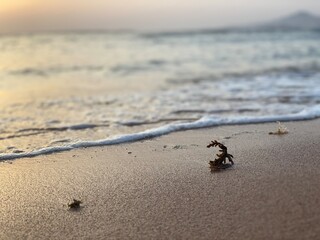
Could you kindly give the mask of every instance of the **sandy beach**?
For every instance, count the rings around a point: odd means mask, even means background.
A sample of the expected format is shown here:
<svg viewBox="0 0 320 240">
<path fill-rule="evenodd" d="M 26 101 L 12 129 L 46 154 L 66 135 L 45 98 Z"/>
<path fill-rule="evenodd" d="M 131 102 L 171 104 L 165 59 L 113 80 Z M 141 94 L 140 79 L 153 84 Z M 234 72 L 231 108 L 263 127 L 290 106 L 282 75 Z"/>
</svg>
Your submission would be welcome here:
<svg viewBox="0 0 320 240">
<path fill-rule="evenodd" d="M 270 135 L 268 133 L 277 129 L 276 123 L 217 127 L 179 132 L 148 140 L 132 143 L 110 146 L 79 149 L 72 151 L 0 163 L 0 239 L 242 239 L 315 239 L 320 237 L 320 156 L 320 120 L 292 122 L 285 123 L 290 133 L 282 136 Z M 227 170 L 211 173 L 207 161 L 214 159 L 218 149 L 207 149 L 206 145 L 213 139 L 223 142 L 234 157 L 235 165 Z M 74 198 L 83 200 L 83 207 L 77 211 L 69 211 L 67 205 Z"/>
<path fill-rule="evenodd" d="M 284 4 L 271 0 L 266 4 L 256 1 L 243 0 L 235 1 L 162 1 L 150 0 L 139 3 L 127 1 L 70 1 L 3 0 L 1 4 L 0 27 L 0 240 L 132 239 L 295 240 L 320 239 L 320 11 L 320 1 L 288 2 Z"/>
</svg>

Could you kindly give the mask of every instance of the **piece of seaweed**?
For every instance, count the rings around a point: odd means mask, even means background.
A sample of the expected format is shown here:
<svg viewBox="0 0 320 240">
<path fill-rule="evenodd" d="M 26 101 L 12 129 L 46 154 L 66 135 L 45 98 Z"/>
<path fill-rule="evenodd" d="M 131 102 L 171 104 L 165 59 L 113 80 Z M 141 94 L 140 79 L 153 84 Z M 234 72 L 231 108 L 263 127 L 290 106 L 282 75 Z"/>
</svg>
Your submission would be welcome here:
<svg viewBox="0 0 320 240">
<path fill-rule="evenodd" d="M 214 170 L 225 169 L 229 167 L 234 164 L 233 159 L 232 161 L 233 156 L 227 152 L 227 147 L 221 143 L 216 140 L 213 140 L 208 146 L 207 144 L 207 148 L 215 147 L 219 147 L 221 149 L 218 151 L 222 153 L 215 154 L 219 157 L 214 160 L 209 161 L 209 163 L 211 170 Z M 226 163 L 226 162 L 227 158 L 231 164 L 231 165 Z"/>
</svg>

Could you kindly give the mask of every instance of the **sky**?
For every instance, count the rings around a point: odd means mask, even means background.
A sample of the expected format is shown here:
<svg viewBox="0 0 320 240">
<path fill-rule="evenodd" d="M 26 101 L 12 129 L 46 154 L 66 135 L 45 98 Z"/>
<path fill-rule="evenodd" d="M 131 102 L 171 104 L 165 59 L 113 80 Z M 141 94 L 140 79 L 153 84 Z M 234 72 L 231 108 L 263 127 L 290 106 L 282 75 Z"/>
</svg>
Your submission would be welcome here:
<svg viewBox="0 0 320 240">
<path fill-rule="evenodd" d="M 173 30 L 207 28 L 217 28 L 221 27 L 242 25 L 262 22 L 275 19 L 294 12 L 301 10 L 309 11 L 320 16 L 320 0 L 0 0 L 0 31 L 21 31 L 44 30 L 71 29 L 127 29 L 147 31 L 160 30 Z"/>
</svg>

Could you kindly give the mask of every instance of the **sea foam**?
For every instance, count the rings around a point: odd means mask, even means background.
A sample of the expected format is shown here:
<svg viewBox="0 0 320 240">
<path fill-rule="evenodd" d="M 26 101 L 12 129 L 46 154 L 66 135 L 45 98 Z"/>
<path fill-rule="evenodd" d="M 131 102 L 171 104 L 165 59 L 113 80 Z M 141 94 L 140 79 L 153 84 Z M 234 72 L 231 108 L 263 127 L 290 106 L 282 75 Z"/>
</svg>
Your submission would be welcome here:
<svg viewBox="0 0 320 240">
<path fill-rule="evenodd" d="M 263 123 L 281 121 L 291 121 L 312 120 L 320 117 L 320 104 L 306 109 L 298 113 L 279 116 L 271 115 L 273 116 L 244 117 L 245 116 L 237 117 L 226 117 L 222 118 L 218 117 L 205 116 L 198 120 L 193 122 L 181 123 L 174 123 L 136 133 L 117 136 L 110 138 L 91 141 L 80 141 L 75 143 L 71 143 L 63 146 L 51 147 L 47 147 L 29 152 L 18 153 L 0 154 L 0 161 L 11 160 L 19 158 L 35 157 L 36 156 L 61 152 L 79 148 L 112 145 L 136 141 L 158 137 L 167 134 L 179 131 L 187 130 L 210 127 L 228 125 Z"/>
</svg>

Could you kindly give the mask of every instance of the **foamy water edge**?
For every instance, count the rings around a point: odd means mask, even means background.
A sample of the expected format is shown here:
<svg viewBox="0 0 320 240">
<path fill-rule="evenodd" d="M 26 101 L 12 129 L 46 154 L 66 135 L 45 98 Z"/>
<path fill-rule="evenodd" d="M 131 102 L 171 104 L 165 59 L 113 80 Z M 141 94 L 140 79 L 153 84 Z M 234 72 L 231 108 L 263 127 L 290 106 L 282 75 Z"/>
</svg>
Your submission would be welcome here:
<svg viewBox="0 0 320 240">
<path fill-rule="evenodd" d="M 179 131 L 218 126 L 229 125 L 252 124 L 282 121 L 295 121 L 310 120 L 320 118 L 320 105 L 317 105 L 304 110 L 298 113 L 279 116 L 270 116 L 248 117 L 219 118 L 207 117 L 203 117 L 197 121 L 186 123 L 174 123 L 136 133 L 117 136 L 110 138 L 91 141 L 81 141 L 62 146 L 51 147 L 47 147 L 29 152 L 19 153 L 0 154 L 0 161 L 11 160 L 22 158 L 26 158 L 72 150 L 78 148 L 102 146 L 112 145 L 148 139 L 157 137 Z"/>
</svg>

